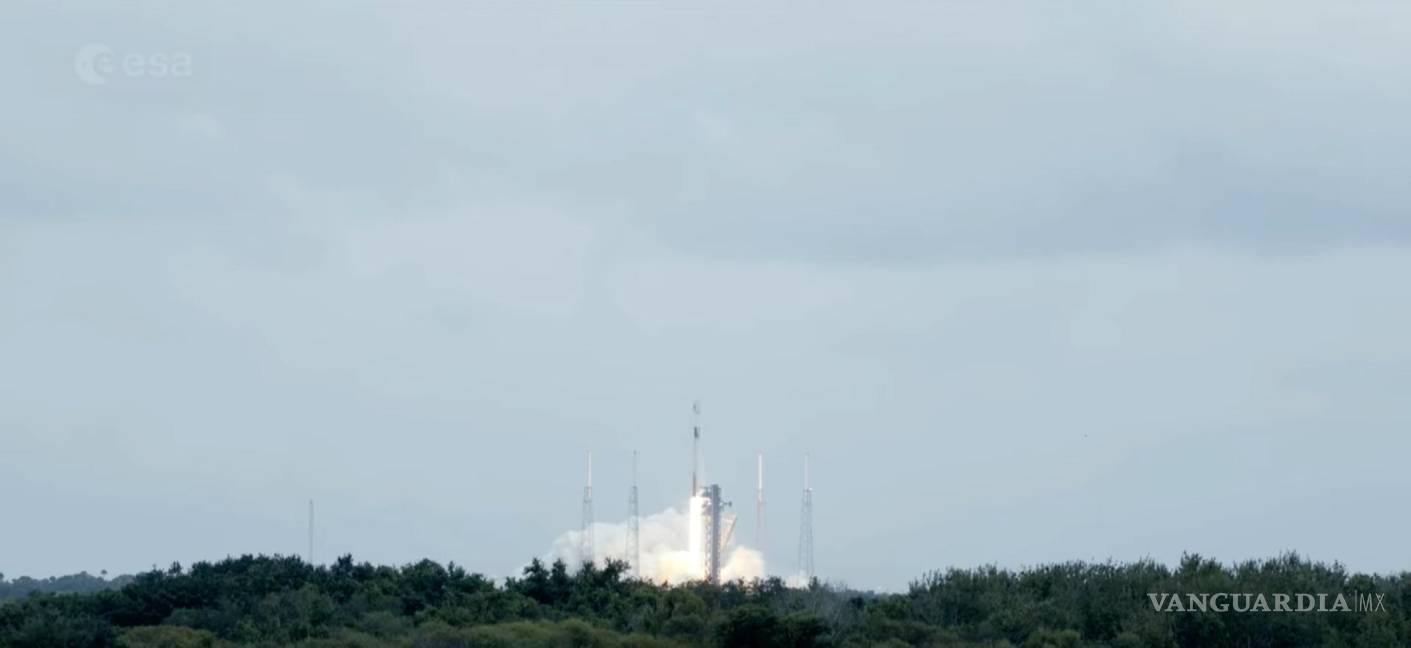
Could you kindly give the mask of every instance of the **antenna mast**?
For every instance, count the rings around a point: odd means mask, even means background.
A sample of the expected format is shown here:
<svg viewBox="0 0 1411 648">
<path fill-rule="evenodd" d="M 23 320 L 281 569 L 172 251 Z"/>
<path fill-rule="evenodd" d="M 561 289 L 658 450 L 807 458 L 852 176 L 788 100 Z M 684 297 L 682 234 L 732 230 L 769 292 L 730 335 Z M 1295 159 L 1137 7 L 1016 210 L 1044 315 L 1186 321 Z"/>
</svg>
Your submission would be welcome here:
<svg viewBox="0 0 1411 648">
<path fill-rule="evenodd" d="M 310 499 L 308 503 L 308 521 L 307 525 L 308 539 L 308 564 L 313 567 L 314 563 L 314 500 Z"/>
<path fill-rule="evenodd" d="M 756 547 L 763 553 L 766 534 L 764 486 L 763 475 L 763 455 L 760 451 L 757 455 L 757 486 L 755 543 Z"/>
<path fill-rule="evenodd" d="M 632 483 L 629 493 L 629 529 L 627 555 L 632 575 L 641 578 L 640 565 L 639 508 L 637 477 L 637 453 L 634 449 L 632 459 Z"/>
<path fill-rule="evenodd" d="M 802 508 L 799 547 L 799 570 L 811 584 L 815 577 L 814 562 L 813 523 L 813 513 L 812 492 L 809 477 L 809 456 L 806 452 L 804 459 L 804 487 L 802 497 Z"/>
<path fill-rule="evenodd" d="M 584 563 L 593 562 L 594 558 L 593 526 L 594 522 L 592 490 L 592 453 L 590 449 L 587 453 L 587 481 L 584 491 L 582 506 L 582 538 L 581 557 Z"/>
</svg>

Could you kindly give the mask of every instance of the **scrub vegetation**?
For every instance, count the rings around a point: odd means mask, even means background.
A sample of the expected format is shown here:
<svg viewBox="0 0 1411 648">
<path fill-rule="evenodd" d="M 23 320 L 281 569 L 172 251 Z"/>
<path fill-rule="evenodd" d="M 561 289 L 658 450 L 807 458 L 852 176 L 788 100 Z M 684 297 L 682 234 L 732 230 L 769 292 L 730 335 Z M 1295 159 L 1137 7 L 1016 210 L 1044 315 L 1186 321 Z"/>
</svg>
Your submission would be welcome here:
<svg viewBox="0 0 1411 648">
<path fill-rule="evenodd" d="M 9 648 L 218 648 L 295 646 L 301 648 L 635 647 L 775 646 L 1124 647 L 1216 647 L 1411 646 L 1411 574 L 1388 576 L 1355 574 L 1291 554 L 1272 559 L 1231 565 L 1188 555 L 1174 569 L 1154 562 L 1048 565 L 1014 571 L 990 567 L 925 574 L 900 593 L 877 594 L 816 582 L 806 588 L 789 588 L 780 580 L 670 586 L 631 579 L 621 563 L 577 568 L 534 561 L 517 577 L 498 581 L 430 561 L 395 567 L 358 563 L 346 555 L 330 565 L 314 567 L 295 557 L 242 557 L 153 571 L 112 580 L 84 575 L 46 580 L 0 581 L 0 645 Z M 1155 610 L 1149 594 L 1213 593 L 1381 595 L 1386 609 L 1372 612 L 1175 612 Z"/>
</svg>

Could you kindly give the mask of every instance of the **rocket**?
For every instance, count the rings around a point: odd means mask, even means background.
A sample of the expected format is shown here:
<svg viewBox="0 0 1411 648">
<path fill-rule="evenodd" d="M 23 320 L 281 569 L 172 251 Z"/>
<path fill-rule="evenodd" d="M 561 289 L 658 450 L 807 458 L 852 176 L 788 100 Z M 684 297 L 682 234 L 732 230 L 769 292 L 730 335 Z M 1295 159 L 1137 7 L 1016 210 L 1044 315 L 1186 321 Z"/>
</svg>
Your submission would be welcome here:
<svg viewBox="0 0 1411 648">
<path fill-rule="evenodd" d="M 690 497 L 696 497 L 699 491 L 698 475 L 699 465 L 699 453 L 700 431 L 699 419 L 700 413 L 700 405 L 699 401 L 693 401 L 693 440 L 692 453 L 691 486 Z"/>
</svg>

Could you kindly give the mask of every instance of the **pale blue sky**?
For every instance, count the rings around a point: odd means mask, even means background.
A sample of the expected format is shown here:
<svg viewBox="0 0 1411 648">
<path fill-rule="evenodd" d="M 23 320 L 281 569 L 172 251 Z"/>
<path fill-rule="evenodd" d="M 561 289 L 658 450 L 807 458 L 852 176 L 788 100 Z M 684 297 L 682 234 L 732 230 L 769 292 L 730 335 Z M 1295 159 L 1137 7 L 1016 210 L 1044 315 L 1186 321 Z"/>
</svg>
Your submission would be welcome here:
<svg viewBox="0 0 1411 648">
<path fill-rule="evenodd" d="M 639 2 L 431 3 L 9 3 L 0 12 L 0 411 L 0 571 L 10 575 L 134 569 L 246 552 L 303 552 L 305 499 L 319 500 L 320 552 L 394 563 L 428 557 L 503 576 L 578 523 L 582 451 L 595 450 L 599 520 L 623 516 L 631 449 L 641 451 L 644 513 L 685 499 L 691 399 L 704 400 L 707 467 L 751 525 L 754 451 L 769 461 L 771 572 L 794 570 L 802 452 L 814 453 L 818 573 L 859 586 L 897 588 L 929 568 L 1082 559 L 1176 559 L 1184 549 L 1232 561 L 1292 549 L 1363 570 L 1405 570 L 1407 522 L 1411 301 L 1411 6 L 1404 3 L 835 3 L 807 7 Z M 190 76 L 134 76 L 122 61 L 189 56 Z M 103 44 L 116 63 L 93 85 L 74 69 L 87 43 Z"/>
</svg>

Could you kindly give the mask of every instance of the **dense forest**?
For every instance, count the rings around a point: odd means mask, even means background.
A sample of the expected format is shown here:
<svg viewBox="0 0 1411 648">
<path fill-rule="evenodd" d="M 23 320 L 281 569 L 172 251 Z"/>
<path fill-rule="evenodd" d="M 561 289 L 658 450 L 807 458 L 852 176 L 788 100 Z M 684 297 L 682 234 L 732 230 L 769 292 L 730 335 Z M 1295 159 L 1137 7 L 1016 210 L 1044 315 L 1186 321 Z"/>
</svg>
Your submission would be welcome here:
<svg viewBox="0 0 1411 648">
<path fill-rule="evenodd" d="M 130 648 L 267 647 L 342 648 L 568 647 L 827 646 L 1081 647 L 1190 646 L 1212 647 L 1411 646 L 1411 574 L 1380 576 L 1350 574 L 1339 566 L 1310 562 L 1293 554 L 1231 566 L 1189 555 L 1175 569 L 1151 561 L 1126 564 L 1067 563 L 1012 571 L 991 567 L 926 574 L 900 594 L 872 594 L 819 583 L 792 589 L 777 579 L 714 586 L 702 583 L 671 587 L 627 578 L 622 563 L 569 569 L 565 564 L 532 562 L 519 576 L 499 583 L 455 566 L 425 561 L 398 568 L 357 563 L 345 556 L 331 565 L 314 567 L 294 557 L 243 557 L 147 572 L 115 582 L 88 576 L 91 592 L 39 587 L 24 597 L 0 601 L 0 645 L 9 648 L 125 647 Z M 1225 612 L 1155 612 L 1147 594 L 1164 592 L 1337 593 L 1383 594 L 1385 612 Z"/>
</svg>

